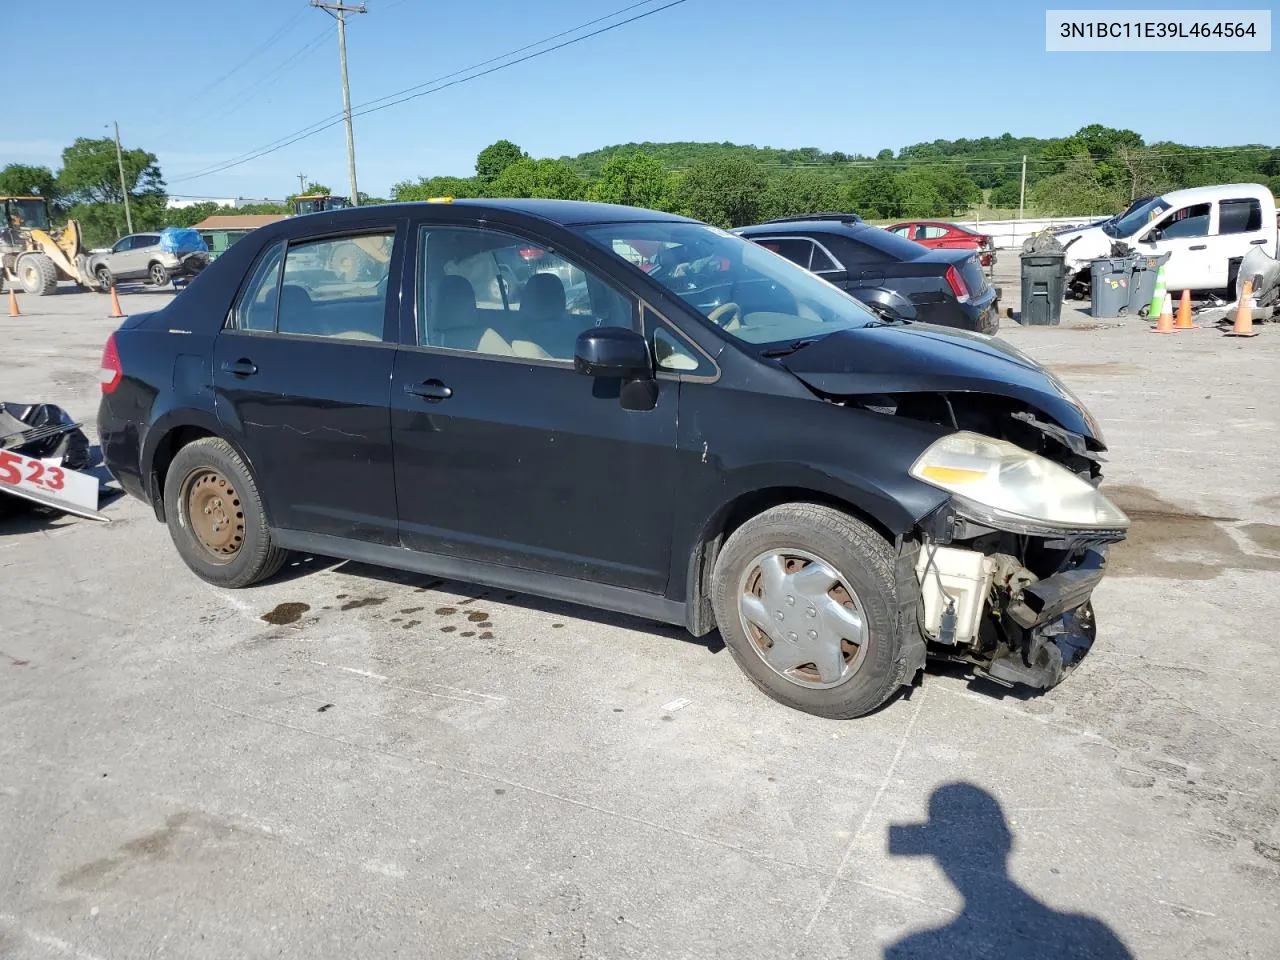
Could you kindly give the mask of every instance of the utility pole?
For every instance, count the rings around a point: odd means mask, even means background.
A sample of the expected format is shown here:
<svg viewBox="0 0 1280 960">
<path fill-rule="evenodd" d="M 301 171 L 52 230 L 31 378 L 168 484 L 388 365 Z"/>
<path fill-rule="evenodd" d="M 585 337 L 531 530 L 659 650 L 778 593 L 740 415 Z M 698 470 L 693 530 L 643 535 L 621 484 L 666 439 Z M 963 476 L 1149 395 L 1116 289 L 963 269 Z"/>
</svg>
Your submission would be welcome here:
<svg viewBox="0 0 1280 960">
<path fill-rule="evenodd" d="M 306 174 L 300 173 L 298 175 L 300 186 L 299 194 L 305 193 L 306 187 Z"/>
<path fill-rule="evenodd" d="M 1019 221 L 1024 218 L 1026 184 L 1026 167 L 1027 157 L 1024 153 L 1022 157 L 1021 178 L 1021 183 L 1019 209 Z"/>
<path fill-rule="evenodd" d="M 133 230 L 128 192 L 122 158 L 122 153 L 118 122 L 114 122 L 116 152 L 125 214 L 128 234 L 132 234 Z"/>
<path fill-rule="evenodd" d="M 349 179 L 352 205 L 359 206 L 359 199 L 356 172 L 354 140 L 347 65 L 345 30 L 345 15 L 349 13 L 366 14 L 367 9 L 364 3 L 357 5 L 348 5 L 341 2 L 326 2 L 326 0 L 311 0 L 311 5 L 324 10 L 337 20 L 345 123 L 346 129 Z"/>
</svg>

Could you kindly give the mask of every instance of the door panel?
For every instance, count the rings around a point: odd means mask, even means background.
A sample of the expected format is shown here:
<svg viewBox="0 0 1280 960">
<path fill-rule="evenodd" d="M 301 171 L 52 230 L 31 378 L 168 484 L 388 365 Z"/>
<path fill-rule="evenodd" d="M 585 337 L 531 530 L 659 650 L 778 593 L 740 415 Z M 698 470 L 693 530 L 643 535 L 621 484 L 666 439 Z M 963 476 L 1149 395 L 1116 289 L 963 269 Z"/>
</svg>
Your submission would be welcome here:
<svg viewBox="0 0 1280 960">
<path fill-rule="evenodd" d="M 389 386 L 395 353 L 393 346 L 320 338 L 281 337 L 228 330 L 219 334 L 214 352 L 214 379 L 219 418 L 236 434 L 260 486 L 274 526 L 390 544 L 396 543 L 395 498 L 389 415 Z M 231 372 L 240 363 L 257 371 L 247 376 Z"/>
<path fill-rule="evenodd" d="M 1212 285 L 1210 238 L 1213 203 L 1203 203 L 1180 208 L 1169 212 L 1153 226 L 1162 235 L 1153 244 L 1142 239 L 1152 234 L 1151 228 L 1140 238 L 1139 253 L 1172 254 L 1165 268 L 1167 289 L 1175 291 L 1211 289 Z"/>
<path fill-rule="evenodd" d="M 637 304 L 579 262 L 562 257 L 547 237 L 529 238 L 514 231 L 426 225 L 410 239 L 414 248 L 407 258 L 402 330 L 412 330 L 421 346 L 397 352 L 390 402 L 401 538 L 405 547 L 636 589 L 661 592 L 668 578 L 679 382 L 659 380 L 655 407 L 645 410 L 625 409 L 618 382 L 575 373 L 571 360 L 576 333 L 591 326 L 634 326 Z"/>
<path fill-rule="evenodd" d="M 566 366 L 421 350 L 402 350 L 397 355 L 391 402 L 401 537 L 405 547 L 656 592 L 664 589 L 668 572 L 678 381 L 660 380 L 658 404 L 650 411 L 624 410 L 616 384 L 583 376 Z M 407 392 L 424 384 L 441 385 L 449 391 L 448 399 L 431 399 Z"/>
</svg>

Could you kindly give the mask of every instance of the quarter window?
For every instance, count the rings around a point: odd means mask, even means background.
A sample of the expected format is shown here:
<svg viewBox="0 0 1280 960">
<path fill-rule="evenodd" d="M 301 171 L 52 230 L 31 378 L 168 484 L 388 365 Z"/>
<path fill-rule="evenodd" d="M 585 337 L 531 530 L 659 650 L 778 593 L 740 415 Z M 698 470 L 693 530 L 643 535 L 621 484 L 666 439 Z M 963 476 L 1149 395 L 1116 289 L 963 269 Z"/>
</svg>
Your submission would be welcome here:
<svg viewBox="0 0 1280 960">
<path fill-rule="evenodd" d="M 1220 202 L 1219 235 L 1256 232 L 1262 230 L 1262 209 L 1258 199 L 1233 199 Z"/>
<path fill-rule="evenodd" d="M 419 344 L 500 356 L 572 362 L 578 333 L 601 325 L 635 328 L 633 301 L 596 275 L 565 259 L 546 245 L 498 231 L 478 228 L 422 227 L 419 244 L 421 259 L 418 296 Z M 617 253 L 631 260 L 630 249 Z"/>
<path fill-rule="evenodd" d="M 261 332 L 272 332 L 275 328 L 275 308 L 279 279 L 282 244 L 275 244 L 260 260 L 236 309 L 235 325 L 238 329 Z"/>
<path fill-rule="evenodd" d="M 795 238 L 770 238 L 758 239 L 759 245 L 780 255 L 800 266 L 809 269 L 814 245 L 810 240 Z"/>
</svg>

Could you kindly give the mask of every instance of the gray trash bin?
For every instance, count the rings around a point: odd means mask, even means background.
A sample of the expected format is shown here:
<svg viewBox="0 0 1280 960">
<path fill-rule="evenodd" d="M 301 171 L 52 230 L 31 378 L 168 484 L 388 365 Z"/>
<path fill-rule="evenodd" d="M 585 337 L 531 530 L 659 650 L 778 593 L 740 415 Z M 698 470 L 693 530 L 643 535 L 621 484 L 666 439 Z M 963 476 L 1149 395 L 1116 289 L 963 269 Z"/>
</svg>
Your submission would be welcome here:
<svg viewBox="0 0 1280 960">
<path fill-rule="evenodd" d="M 1065 256 L 1063 252 L 1045 251 L 1021 254 L 1021 312 L 1020 323 L 1024 325 L 1056 325 L 1060 323 L 1065 283 Z"/>
<path fill-rule="evenodd" d="M 1145 318 L 1148 315 L 1151 301 L 1154 294 L 1158 270 L 1170 259 L 1172 253 L 1167 253 L 1157 256 L 1140 255 L 1135 259 L 1130 287 L 1129 312 Z"/>
<path fill-rule="evenodd" d="M 1109 318 L 1125 316 L 1130 310 L 1132 299 L 1131 286 L 1136 256 L 1099 258 L 1091 261 L 1091 316 L 1095 318 Z"/>
</svg>

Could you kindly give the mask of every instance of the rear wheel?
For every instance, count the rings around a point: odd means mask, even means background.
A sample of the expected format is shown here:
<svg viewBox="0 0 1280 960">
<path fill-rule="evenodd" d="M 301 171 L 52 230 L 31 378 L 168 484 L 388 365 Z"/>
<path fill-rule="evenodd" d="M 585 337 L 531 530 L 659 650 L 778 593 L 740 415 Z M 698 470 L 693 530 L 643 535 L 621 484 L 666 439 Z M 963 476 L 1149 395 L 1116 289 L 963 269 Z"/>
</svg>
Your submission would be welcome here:
<svg viewBox="0 0 1280 960">
<path fill-rule="evenodd" d="M 741 668 L 760 689 L 783 704 L 820 716 L 839 719 L 862 716 L 884 703 L 907 678 L 899 676 L 898 657 L 901 641 L 893 624 L 896 592 L 892 549 L 875 531 L 844 513 L 825 506 L 797 503 L 771 508 L 742 526 L 728 539 L 716 563 L 713 604 L 720 632 Z"/>
<path fill-rule="evenodd" d="M 218 586 L 235 588 L 248 586 L 275 574 L 283 564 L 288 554 L 272 544 L 262 500 L 248 467 L 230 444 L 219 438 L 204 438 L 183 446 L 175 456 L 166 475 L 164 491 L 165 510 L 172 539 L 187 565 L 201 578 Z"/>
<path fill-rule="evenodd" d="M 31 253 L 18 258 L 16 271 L 24 291 L 28 294 L 44 296 L 56 293 L 58 280 L 57 267 L 49 257 L 42 253 Z"/>
<path fill-rule="evenodd" d="M 171 281 L 167 270 L 160 262 L 153 262 L 149 268 L 149 278 L 152 284 L 158 287 L 165 286 Z"/>
</svg>

